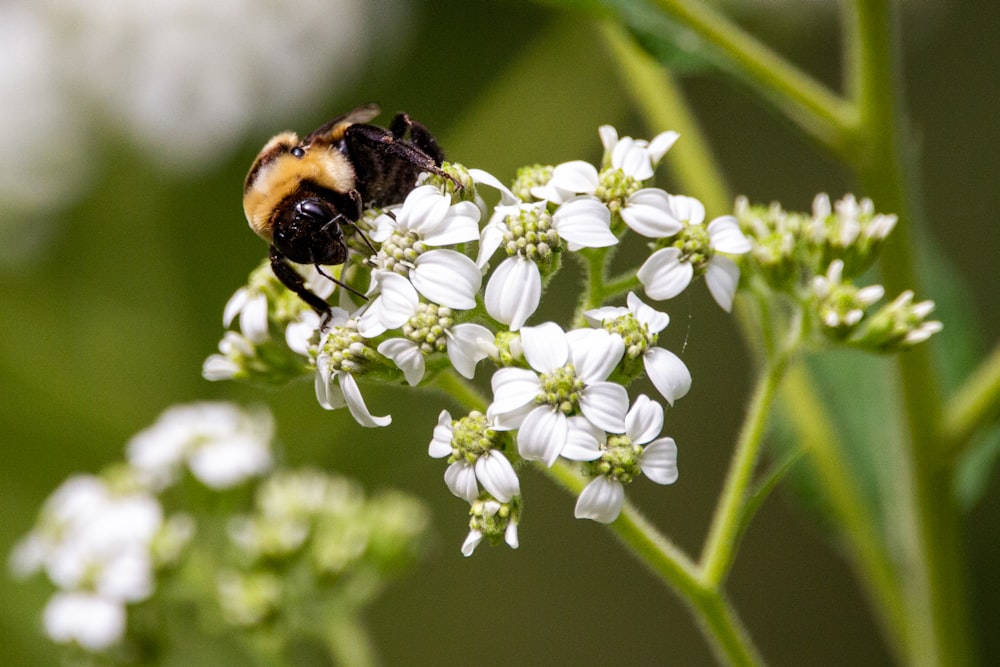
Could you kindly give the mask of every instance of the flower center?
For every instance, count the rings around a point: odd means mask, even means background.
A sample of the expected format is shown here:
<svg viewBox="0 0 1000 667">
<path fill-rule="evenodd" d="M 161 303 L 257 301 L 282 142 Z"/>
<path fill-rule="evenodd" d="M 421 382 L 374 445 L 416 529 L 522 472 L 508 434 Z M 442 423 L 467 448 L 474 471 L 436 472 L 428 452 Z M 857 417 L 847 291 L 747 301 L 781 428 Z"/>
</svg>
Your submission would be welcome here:
<svg viewBox="0 0 1000 667">
<path fill-rule="evenodd" d="M 696 269 L 708 262 L 712 255 L 709 233 L 704 225 L 685 222 L 684 227 L 674 239 L 672 246 L 681 250 L 681 256 L 680 261 L 692 264 Z"/>
<path fill-rule="evenodd" d="M 565 414 L 571 414 L 576 410 L 584 384 L 583 380 L 576 376 L 574 367 L 571 363 L 549 373 L 544 373 L 539 375 L 540 390 L 535 400 L 539 403 L 551 405 Z"/>
<path fill-rule="evenodd" d="M 606 168 L 599 173 L 599 182 L 594 194 L 605 204 L 613 214 L 621 210 L 629 196 L 639 189 L 641 183 L 634 178 L 625 174 L 622 170 L 614 168 Z"/>
<path fill-rule="evenodd" d="M 591 464 L 593 473 L 597 475 L 604 475 L 616 479 L 625 485 L 642 472 L 638 461 L 643 450 L 641 446 L 633 443 L 628 435 L 612 435 L 608 439 L 601 457 Z"/>
<path fill-rule="evenodd" d="M 364 340 L 355 328 L 348 326 L 332 327 L 321 346 L 320 356 L 323 356 L 331 371 L 344 371 L 350 373 L 356 373 L 362 369 L 374 352 L 364 344 Z"/>
<path fill-rule="evenodd" d="M 558 247 L 559 237 L 551 225 L 551 216 L 544 207 L 530 206 L 521 208 L 519 212 L 507 217 L 507 229 L 504 234 L 503 246 L 509 256 L 522 255 L 537 263 L 551 261 L 554 248 Z"/>
<path fill-rule="evenodd" d="M 422 353 L 426 355 L 436 351 L 441 352 L 446 351 L 447 337 L 445 333 L 454 323 L 451 309 L 446 307 L 428 303 L 420 303 L 417 308 L 417 312 L 402 326 L 402 333 L 409 339 L 419 345 Z"/>
<path fill-rule="evenodd" d="M 427 250 L 426 245 L 415 232 L 401 232 L 395 231 L 381 246 L 376 261 L 379 267 L 407 276 L 418 256 Z"/>
<path fill-rule="evenodd" d="M 649 348 L 655 346 L 658 339 L 658 334 L 650 333 L 647 325 L 639 322 L 632 313 L 610 320 L 604 321 L 603 328 L 613 334 L 618 334 L 624 341 L 626 358 L 632 360 L 642 357 Z"/>
<path fill-rule="evenodd" d="M 464 458 L 471 463 L 490 450 L 502 448 L 503 435 L 490 429 L 486 416 L 482 412 L 472 411 L 466 417 L 453 421 L 452 444 L 453 452 L 451 460 L 456 460 Z"/>
</svg>

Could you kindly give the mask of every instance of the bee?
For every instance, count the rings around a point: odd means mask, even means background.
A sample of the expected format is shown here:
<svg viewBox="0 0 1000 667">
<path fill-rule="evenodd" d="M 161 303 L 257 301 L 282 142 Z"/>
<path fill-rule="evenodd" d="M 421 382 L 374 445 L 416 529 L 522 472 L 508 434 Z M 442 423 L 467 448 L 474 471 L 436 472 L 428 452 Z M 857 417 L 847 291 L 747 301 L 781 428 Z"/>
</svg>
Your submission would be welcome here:
<svg viewBox="0 0 1000 667">
<path fill-rule="evenodd" d="M 288 262 L 314 265 L 320 273 L 341 287 L 363 298 L 363 294 L 325 272 L 321 266 L 343 264 L 349 255 L 343 228 L 354 228 L 374 254 L 375 248 L 356 224 L 366 206 L 382 207 L 402 202 L 413 188 L 420 173 L 428 172 L 447 178 L 460 187 L 457 180 L 442 171 L 443 153 L 429 131 L 404 113 L 396 114 L 388 129 L 367 124 L 381 112 L 376 104 L 368 104 L 330 121 L 300 140 L 294 132 L 281 132 L 267 142 L 254 161 L 245 179 L 243 206 L 250 227 L 269 244 L 270 265 L 276 277 L 328 322 L 331 313 L 330 304 L 307 288 L 302 277 Z"/>
</svg>

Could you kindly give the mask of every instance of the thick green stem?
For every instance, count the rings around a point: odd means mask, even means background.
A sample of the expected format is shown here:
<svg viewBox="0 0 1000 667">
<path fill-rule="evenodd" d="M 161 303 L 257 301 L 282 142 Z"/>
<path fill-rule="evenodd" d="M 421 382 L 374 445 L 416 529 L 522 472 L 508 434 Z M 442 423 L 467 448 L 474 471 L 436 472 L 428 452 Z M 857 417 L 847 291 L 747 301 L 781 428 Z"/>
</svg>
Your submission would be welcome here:
<svg viewBox="0 0 1000 667">
<path fill-rule="evenodd" d="M 975 661 L 969 627 L 964 559 L 961 552 L 959 507 L 952 491 L 952 469 L 940 438 L 942 391 L 930 357 L 930 346 L 920 346 L 899 356 L 896 364 L 904 408 L 906 434 L 893 486 L 900 517 L 905 517 L 897 534 L 905 555 L 904 572 L 911 628 L 909 634 L 911 664 L 942 665 L 966 665 Z M 901 221 L 884 249 L 881 265 L 884 285 L 890 294 L 921 288 L 915 260 L 915 237 L 920 227 L 915 161 L 906 148 L 908 124 L 902 101 L 902 74 L 897 51 L 899 47 L 897 17 L 891 0 L 856 0 L 848 31 L 854 92 L 859 110 L 859 142 L 852 160 L 867 194 L 876 201 L 880 209 L 897 211 Z"/>
</svg>

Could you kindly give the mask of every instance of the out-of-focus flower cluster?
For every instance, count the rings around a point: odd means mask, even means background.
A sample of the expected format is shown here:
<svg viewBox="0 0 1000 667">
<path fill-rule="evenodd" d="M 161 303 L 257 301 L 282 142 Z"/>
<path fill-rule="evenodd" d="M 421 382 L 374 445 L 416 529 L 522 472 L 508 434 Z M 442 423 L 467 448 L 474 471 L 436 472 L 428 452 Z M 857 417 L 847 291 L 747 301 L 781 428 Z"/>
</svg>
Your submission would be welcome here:
<svg viewBox="0 0 1000 667">
<path fill-rule="evenodd" d="M 877 213 L 870 199 L 857 200 L 852 194 L 832 203 L 826 194 L 815 197 L 812 213 L 786 212 L 780 205 L 756 206 L 741 197 L 736 204 L 736 214 L 743 232 L 751 239 L 752 250 L 740 259 L 746 283 L 761 299 L 770 300 L 777 294 L 786 297 L 805 318 L 806 330 L 820 332 L 822 339 L 877 352 L 892 352 L 923 342 L 943 327 L 939 321 L 927 319 L 935 306 L 932 301 L 913 302 L 913 291 L 906 291 L 884 306 L 874 307 L 885 295 L 881 285 L 858 286 L 854 283 L 872 265 L 886 239 L 897 223 L 897 216 Z"/>
<path fill-rule="evenodd" d="M 11 557 L 11 570 L 23 577 L 42 572 L 57 589 L 43 612 L 44 627 L 50 639 L 91 652 L 121 651 L 128 640 L 144 644 L 128 621 L 140 602 L 145 609 L 160 602 L 159 617 L 169 616 L 171 600 L 216 609 L 234 627 L 245 628 L 280 620 L 284 613 L 301 614 L 303 606 L 332 605 L 347 613 L 371 599 L 387 576 L 414 560 L 427 524 L 427 512 L 414 499 L 392 492 L 368 500 L 353 482 L 315 470 L 273 472 L 273 423 L 269 412 L 242 409 L 228 403 L 199 403 L 169 408 L 152 426 L 133 437 L 126 449 L 126 461 L 110 466 L 98 475 L 73 475 L 46 500 L 34 529 L 17 545 Z M 257 483 L 254 509 L 231 518 L 217 512 L 238 512 L 253 483 Z M 302 576 L 288 578 L 286 573 L 295 566 Z M 170 595 L 156 596 L 163 587 L 172 589 Z M 206 490 L 192 494 L 191 483 Z M 215 588 L 202 586 L 215 577 Z"/>
<path fill-rule="evenodd" d="M 572 463 L 592 481 L 577 503 L 576 516 L 612 522 L 624 504 L 623 486 L 640 474 L 665 485 L 676 480 L 676 446 L 670 438 L 659 438 L 664 408 L 645 395 L 632 402 L 626 387 L 644 375 L 670 405 L 689 391 L 692 377 L 682 360 L 658 342 L 670 317 L 642 301 L 637 291 L 657 300 L 673 298 L 703 275 L 714 299 L 729 311 L 740 274 L 732 257 L 751 249 L 732 215 L 708 221 L 699 201 L 648 186 L 657 165 L 678 136 L 668 131 L 648 141 L 622 137 L 609 125 L 598 131 L 605 150 L 600 167 L 581 161 L 521 169 L 510 188 L 485 171 L 446 164 L 443 169 L 458 182 L 425 174 L 400 205 L 367 211 L 359 226 L 369 234 L 376 252 L 345 227 L 353 251 L 337 278 L 367 295 L 363 301 L 340 289 L 332 315 L 322 328 L 317 314 L 281 287 L 263 263 L 225 307 L 224 322 L 229 330 L 202 370 L 206 378 L 280 382 L 296 375 L 314 374 L 318 402 L 326 409 L 346 407 L 363 427 L 388 426 L 392 417 L 370 411 L 360 391 L 364 383 L 383 381 L 420 385 L 447 371 L 471 380 L 484 359 L 493 366 L 493 399 L 487 409 L 456 418 L 442 411 L 429 449 L 432 456 L 449 459 L 445 481 L 454 494 L 470 504 L 470 531 L 462 551 L 469 555 L 483 538 L 516 546 L 522 501 L 516 468 L 531 460 L 550 466 L 561 460 Z M 594 287 L 580 304 L 604 304 L 624 297 L 625 306 L 580 307 L 574 328 L 567 330 L 553 322 L 531 323 L 547 286 L 567 255 L 580 257 Z M 649 254 L 639 268 L 611 278 L 606 271 L 621 238 L 631 230 L 649 239 Z M 329 299 L 333 284 L 312 267 L 300 267 L 303 277 L 314 292 Z"/>
</svg>

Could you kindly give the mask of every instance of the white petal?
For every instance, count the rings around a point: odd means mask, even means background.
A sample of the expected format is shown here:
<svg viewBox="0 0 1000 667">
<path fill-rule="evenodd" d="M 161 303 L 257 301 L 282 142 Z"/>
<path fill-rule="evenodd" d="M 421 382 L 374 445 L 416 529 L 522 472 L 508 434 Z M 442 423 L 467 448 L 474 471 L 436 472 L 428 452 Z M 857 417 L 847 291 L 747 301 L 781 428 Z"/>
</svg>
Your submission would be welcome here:
<svg viewBox="0 0 1000 667">
<path fill-rule="evenodd" d="M 637 141 L 630 137 L 623 137 L 615 146 L 612 152 L 611 161 L 613 167 L 619 169 L 627 175 L 641 181 L 650 179 L 654 173 L 651 162 L 651 158 L 647 150 L 647 144 L 643 141 Z"/>
<path fill-rule="evenodd" d="M 657 251 L 647 259 L 637 272 L 637 277 L 643 285 L 646 293 L 651 299 L 662 300 L 673 298 L 682 292 L 691 282 L 693 275 L 693 267 L 689 262 L 680 262 L 681 252 L 678 248 L 668 247 Z"/>
<path fill-rule="evenodd" d="M 248 300 L 240 315 L 240 328 L 245 337 L 253 343 L 258 344 L 268 340 L 270 336 L 268 322 L 268 303 L 265 295 L 258 293 Z"/>
<path fill-rule="evenodd" d="M 600 458 L 602 453 L 601 446 L 606 435 L 583 416 L 573 416 L 568 418 L 568 427 L 567 440 L 560 455 L 564 458 L 575 461 L 592 461 Z"/>
<path fill-rule="evenodd" d="M 727 312 L 731 311 L 733 300 L 738 286 L 740 273 L 739 268 L 733 261 L 725 257 L 716 255 L 709 262 L 705 271 L 706 284 L 715 301 Z"/>
<path fill-rule="evenodd" d="M 509 412 L 533 401 L 539 392 L 539 377 L 530 370 L 517 368 L 501 368 L 496 371 L 492 377 L 491 382 L 494 398 L 488 410 L 494 415 Z"/>
<path fill-rule="evenodd" d="M 553 173 L 548 185 L 562 191 L 566 191 L 576 194 L 591 194 L 596 191 L 599 181 L 599 175 L 597 169 L 590 163 L 580 160 L 559 164 L 553 169 Z"/>
<path fill-rule="evenodd" d="M 348 408 L 350 412 L 357 422 L 364 427 L 383 427 L 391 424 L 391 416 L 387 415 L 378 417 L 371 414 L 365 404 L 355 379 L 348 373 L 341 371 L 336 374 Z"/>
<path fill-rule="evenodd" d="M 311 310 L 301 312 L 297 319 L 288 324 L 285 331 L 285 340 L 288 347 L 295 352 L 305 357 L 309 356 L 310 340 L 320 325 L 319 315 Z"/>
<path fill-rule="evenodd" d="M 603 125 L 598 128 L 600 138 L 606 153 L 607 152 L 611 151 L 618 142 L 618 134 L 616 128 L 610 125 Z"/>
<path fill-rule="evenodd" d="M 627 301 L 628 309 L 639 323 L 646 325 L 650 333 L 655 334 L 663 330 L 669 323 L 669 315 L 654 309 L 646 304 L 633 292 L 629 292 L 627 296 Z"/>
<path fill-rule="evenodd" d="M 237 363 L 222 355 L 218 354 L 212 354 L 204 361 L 202 369 L 202 377 L 209 381 L 219 381 L 232 379 L 242 369 Z"/>
<path fill-rule="evenodd" d="M 415 386 L 422 380 L 425 370 L 425 364 L 423 355 L 418 344 L 408 339 L 402 338 L 391 338 L 379 344 L 377 351 L 393 361 L 403 372 L 406 380 L 410 386 Z"/>
<path fill-rule="evenodd" d="M 506 228 L 503 224 L 493 224 L 492 222 L 482 229 L 479 242 L 479 248 L 476 261 L 477 266 L 482 270 L 487 264 L 489 260 L 502 243 Z"/>
<path fill-rule="evenodd" d="M 444 218 L 450 205 L 450 196 L 444 194 L 435 186 L 426 185 L 414 188 L 407 196 L 401 208 L 395 214 L 396 228 L 402 232 L 414 231 L 421 235 L 424 227 L 433 228 L 436 223 Z"/>
<path fill-rule="evenodd" d="M 432 246 L 442 246 L 468 242 L 478 240 L 480 233 L 479 224 L 481 213 L 479 208 L 472 201 L 462 201 L 449 207 L 445 215 L 438 224 L 432 227 L 426 225 L 421 228 L 422 237 L 425 243 Z"/>
<path fill-rule="evenodd" d="M 358 320 L 358 331 L 366 338 L 376 337 L 388 329 L 395 329 L 400 327 L 417 312 L 419 297 L 415 288 L 406 277 L 389 271 L 376 271 L 372 278 L 372 282 L 381 293 L 368 303 L 366 308 Z"/>
<path fill-rule="evenodd" d="M 43 619 L 47 635 L 56 642 L 65 643 L 76 641 L 83 647 L 92 651 L 100 651 L 118 642 L 124 635 L 126 620 L 126 612 L 123 604 L 96 595 L 85 593 L 56 593 L 49 601 L 44 610 Z"/>
<path fill-rule="evenodd" d="M 444 476 L 445 481 L 448 487 L 454 495 L 471 503 L 477 499 L 479 494 L 475 471 L 475 467 L 466 460 L 462 459 L 451 464 L 446 470 Z"/>
<path fill-rule="evenodd" d="M 497 431 L 508 431 L 518 429 L 531 411 L 537 407 L 536 402 L 532 401 L 514 409 L 503 413 L 493 413 L 489 407 L 487 413 L 487 418 L 490 424 L 490 428 Z"/>
<path fill-rule="evenodd" d="M 505 455 L 498 451 L 492 449 L 478 458 L 475 464 L 475 472 L 476 476 L 486 490 L 495 498 L 503 503 L 508 502 L 515 496 L 520 494 L 519 480 L 513 467 Z"/>
<path fill-rule="evenodd" d="M 432 439 L 428 448 L 428 454 L 433 458 L 443 458 L 452 454 L 452 439 L 453 435 L 452 418 L 450 414 L 447 410 L 442 410 L 439 416 L 437 424 L 434 429 Z"/>
<path fill-rule="evenodd" d="M 558 324 L 550 321 L 537 326 L 523 328 L 520 335 L 525 358 L 534 370 L 544 373 L 548 373 L 563 367 L 569 359 L 569 347 L 566 335 Z"/>
<path fill-rule="evenodd" d="M 715 219 L 708 224 L 707 229 L 710 236 L 710 244 L 712 248 L 720 252 L 732 254 L 742 254 L 751 251 L 750 242 L 741 230 L 736 218 L 730 214 Z"/>
<path fill-rule="evenodd" d="M 508 523 L 505 529 L 505 541 L 511 549 L 517 549 L 519 545 L 518 536 L 518 525 L 516 520 L 512 517 L 508 519 Z"/>
<path fill-rule="evenodd" d="M 584 313 L 585 318 L 588 324 L 594 327 L 600 327 L 605 322 L 613 321 L 630 313 L 628 308 L 612 306 L 606 306 L 589 310 Z"/>
<path fill-rule="evenodd" d="M 652 481 L 664 485 L 673 483 L 678 479 L 677 456 L 677 449 L 675 441 L 671 438 L 662 438 L 656 440 L 645 447 L 640 457 L 640 467 L 644 475 Z"/>
<path fill-rule="evenodd" d="M 522 423 L 517 435 L 518 449 L 522 457 L 527 460 L 541 460 L 549 467 L 556 461 L 566 441 L 568 429 L 567 419 L 565 415 L 549 406 L 539 406 L 530 412 Z"/>
<path fill-rule="evenodd" d="M 434 303 L 453 308 L 466 310 L 474 308 L 476 304 L 476 295 L 481 286 L 482 274 L 473 260 L 456 251 L 438 249 L 421 254 L 415 261 L 415 267 L 410 274 L 410 279 L 417 290 L 428 299 Z"/>
<path fill-rule="evenodd" d="M 472 168 L 468 170 L 474 182 L 474 183 L 487 185 L 496 189 L 501 192 L 501 205 L 514 205 L 519 203 L 519 199 L 500 181 L 496 177 L 489 173 L 479 169 Z"/>
<path fill-rule="evenodd" d="M 599 476 L 592 480 L 581 493 L 577 501 L 574 514 L 576 518 L 584 518 L 607 524 L 613 522 L 619 515 L 624 502 L 624 488 L 619 481 L 603 476 Z"/>
<path fill-rule="evenodd" d="M 481 542 L 483 538 L 483 534 L 478 530 L 472 529 L 468 534 L 461 548 L 462 554 L 466 557 L 470 557 L 474 552 L 476 548 Z"/>
<path fill-rule="evenodd" d="M 464 377 L 470 379 L 474 378 L 476 363 L 490 355 L 490 351 L 496 349 L 494 334 L 484 326 L 472 323 L 464 323 L 453 327 L 447 331 L 447 353 L 454 368 Z"/>
<path fill-rule="evenodd" d="M 683 225 L 675 216 L 670 204 L 670 195 L 663 190 L 656 188 L 639 189 L 629 197 L 621 211 L 622 218 L 633 231 L 647 238 L 667 238 L 675 235 L 682 230 Z"/>
<path fill-rule="evenodd" d="M 663 348 L 655 347 L 646 351 L 643 361 L 646 373 L 652 383 L 669 404 L 673 405 L 674 401 L 686 395 L 690 389 L 692 380 L 689 370 L 681 359 L 671 352 Z"/>
<path fill-rule="evenodd" d="M 704 221 L 705 215 L 704 205 L 698 200 L 692 197 L 681 195 L 670 195 L 670 206 L 676 219 L 693 224 L 700 224 Z"/>
<path fill-rule="evenodd" d="M 569 347 L 569 357 L 573 364 L 577 376 L 583 379 L 585 383 L 589 384 L 605 380 L 624 356 L 624 343 L 621 336 L 612 334 L 604 329 L 577 329 L 569 332 L 565 337 Z"/>
<path fill-rule="evenodd" d="M 592 196 L 586 195 L 571 199 L 560 206 L 553 215 L 552 223 L 560 237 L 567 241 L 569 250 L 576 251 L 582 248 L 595 248 L 613 246 L 619 241 L 610 230 L 610 211 L 600 200 Z"/>
<path fill-rule="evenodd" d="M 658 164 L 666 153 L 678 139 L 680 135 L 674 131 L 666 131 L 659 134 L 651 140 L 647 149 L 649 153 L 651 160 L 654 165 Z"/>
<path fill-rule="evenodd" d="M 626 416 L 626 423 L 625 432 L 634 444 L 644 444 L 651 441 L 658 436 L 663 427 L 664 416 L 662 407 L 645 395 L 639 395 Z"/>
<path fill-rule="evenodd" d="M 538 268 L 533 262 L 522 256 L 515 256 L 507 259 L 496 268 L 487 285 L 485 293 L 485 306 L 488 313 L 497 321 L 508 325 L 513 332 L 520 329 L 537 308 L 540 301 L 541 291 L 541 277 Z"/>
<path fill-rule="evenodd" d="M 334 383 L 334 378 L 329 369 L 329 359 L 322 355 L 317 360 L 317 372 L 315 376 L 315 392 L 319 403 L 325 410 L 332 410 L 342 408 L 347 404 L 344 395 L 339 386 Z"/>
<path fill-rule="evenodd" d="M 580 410 L 587 419 L 597 427 L 611 433 L 623 433 L 625 428 L 625 416 L 628 409 L 628 395 L 626 389 L 621 385 L 609 382 L 599 382 L 586 387 L 581 394 L 580 403 Z"/>
<path fill-rule="evenodd" d="M 250 290 L 246 287 L 241 287 L 233 294 L 227 302 L 224 308 L 223 325 L 228 328 L 237 315 L 243 310 L 250 296 Z"/>
</svg>

